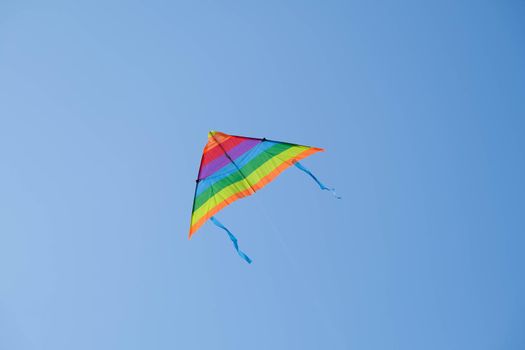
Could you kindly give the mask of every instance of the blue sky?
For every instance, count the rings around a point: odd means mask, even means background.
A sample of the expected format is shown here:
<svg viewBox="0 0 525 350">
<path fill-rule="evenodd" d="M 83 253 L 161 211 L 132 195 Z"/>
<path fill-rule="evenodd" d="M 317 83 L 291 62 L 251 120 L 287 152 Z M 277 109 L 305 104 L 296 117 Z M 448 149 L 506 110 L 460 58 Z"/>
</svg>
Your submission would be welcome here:
<svg viewBox="0 0 525 350">
<path fill-rule="evenodd" d="M 523 349 L 525 345 L 524 167 L 525 7 L 521 1 L 258 1 L 2 1 L 0 7 L 0 349 L 428 349 Z M 232 230 L 255 263 L 247 265 L 235 253 L 225 233 L 208 223 L 188 241 L 189 217 L 200 156 L 209 130 L 313 145 L 327 149 L 303 161 L 325 183 L 335 186 L 344 199 L 338 202 L 297 169 L 289 169 L 262 191 L 223 210 L 217 217 Z"/>
</svg>

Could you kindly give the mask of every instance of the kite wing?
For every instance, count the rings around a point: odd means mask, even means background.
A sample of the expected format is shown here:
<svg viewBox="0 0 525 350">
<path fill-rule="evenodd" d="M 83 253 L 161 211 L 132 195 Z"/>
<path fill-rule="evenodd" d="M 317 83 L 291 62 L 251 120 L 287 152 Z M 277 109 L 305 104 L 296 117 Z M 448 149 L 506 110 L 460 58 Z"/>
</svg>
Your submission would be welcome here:
<svg viewBox="0 0 525 350">
<path fill-rule="evenodd" d="M 324 149 L 271 140 L 228 135 L 220 132 L 212 131 L 208 135 L 208 141 L 204 149 L 198 175 L 191 219 L 189 238 L 209 219 L 226 206 L 241 198 L 251 195 L 265 186 L 273 180 L 283 171 L 292 165 L 296 165 L 311 176 L 321 185 L 315 177 L 305 169 L 300 167 L 298 161 Z M 334 190 L 321 187 L 323 189 Z"/>
</svg>

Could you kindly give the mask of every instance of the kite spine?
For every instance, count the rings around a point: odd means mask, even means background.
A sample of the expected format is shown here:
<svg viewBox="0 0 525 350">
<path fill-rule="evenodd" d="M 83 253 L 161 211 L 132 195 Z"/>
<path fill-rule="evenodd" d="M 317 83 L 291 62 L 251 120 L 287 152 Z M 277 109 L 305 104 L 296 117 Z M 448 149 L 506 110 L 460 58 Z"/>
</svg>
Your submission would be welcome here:
<svg viewBox="0 0 525 350">
<path fill-rule="evenodd" d="M 212 134 L 212 137 L 224 153 L 226 156 L 232 163 L 239 172 L 245 181 L 249 186 L 253 192 L 254 194 L 255 192 L 255 190 L 244 174 L 235 162 L 224 148 L 220 142 L 216 139 L 214 134 Z"/>
</svg>

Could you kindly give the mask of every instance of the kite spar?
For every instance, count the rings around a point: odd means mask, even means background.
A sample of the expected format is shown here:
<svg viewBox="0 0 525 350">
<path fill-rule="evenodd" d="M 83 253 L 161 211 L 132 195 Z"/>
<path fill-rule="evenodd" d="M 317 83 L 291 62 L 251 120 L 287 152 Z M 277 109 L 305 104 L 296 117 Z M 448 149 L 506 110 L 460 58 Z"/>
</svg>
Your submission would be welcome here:
<svg viewBox="0 0 525 350">
<path fill-rule="evenodd" d="M 286 169 L 293 165 L 310 176 L 322 189 L 332 192 L 337 199 L 341 199 L 332 188 L 325 186 L 312 172 L 298 162 L 313 154 L 324 150 L 319 148 L 257 138 L 230 135 L 215 131 L 210 131 L 208 135 L 208 141 L 204 149 L 198 174 L 192 211 L 189 238 L 209 219 L 218 227 L 226 231 L 239 255 L 249 264 L 253 261 L 240 250 L 235 236 L 221 223 L 213 216 L 228 205 L 237 200 L 253 194 L 271 182 Z"/>
</svg>

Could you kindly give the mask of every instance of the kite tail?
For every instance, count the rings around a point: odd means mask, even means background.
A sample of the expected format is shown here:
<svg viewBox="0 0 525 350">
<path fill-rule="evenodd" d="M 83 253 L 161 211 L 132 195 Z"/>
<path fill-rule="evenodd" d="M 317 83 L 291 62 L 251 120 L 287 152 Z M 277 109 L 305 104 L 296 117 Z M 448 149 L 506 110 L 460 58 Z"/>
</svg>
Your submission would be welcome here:
<svg viewBox="0 0 525 350">
<path fill-rule="evenodd" d="M 306 173 L 319 185 L 322 190 L 326 190 L 331 192 L 337 199 L 341 199 L 343 197 L 338 196 L 334 188 L 330 188 L 324 185 L 311 171 L 304 167 L 301 163 L 297 162 L 295 162 L 295 166 L 301 170 Z"/>
<path fill-rule="evenodd" d="M 210 219 L 216 226 L 226 231 L 229 237 L 233 243 L 234 247 L 241 258 L 242 257 L 247 263 L 251 264 L 252 260 L 244 253 L 240 250 L 238 245 L 237 238 L 221 223 L 214 217 L 212 216 Z"/>
</svg>

